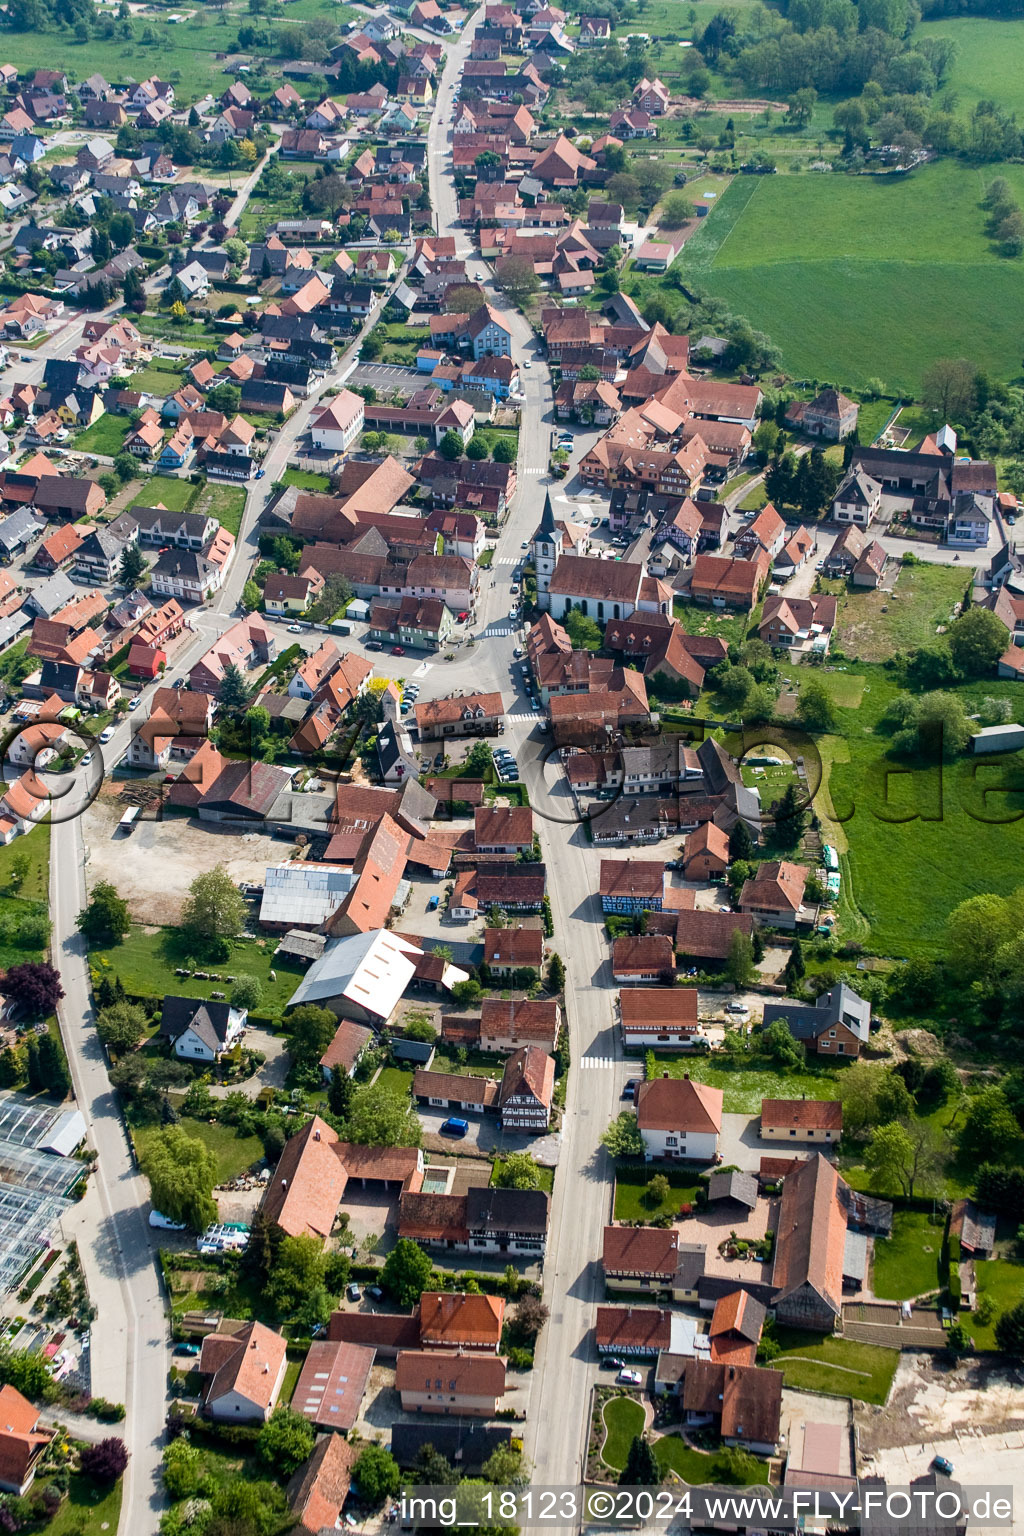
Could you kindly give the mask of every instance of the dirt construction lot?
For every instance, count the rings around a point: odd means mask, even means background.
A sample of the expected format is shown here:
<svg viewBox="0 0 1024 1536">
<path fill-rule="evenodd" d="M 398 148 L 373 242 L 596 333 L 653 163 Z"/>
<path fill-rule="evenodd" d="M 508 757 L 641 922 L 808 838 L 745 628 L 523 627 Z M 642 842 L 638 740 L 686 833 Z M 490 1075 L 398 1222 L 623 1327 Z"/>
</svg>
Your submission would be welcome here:
<svg viewBox="0 0 1024 1536">
<path fill-rule="evenodd" d="M 109 880 L 128 901 L 132 919 L 146 924 L 173 924 L 179 922 L 181 908 L 191 882 L 200 873 L 222 862 L 235 883 L 245 881 L 263 884 L 267 865 L 288 859 L 291 844 L 265 835 L 217 828 L 194 819 L 138 820 L 130 836 L 116 829 L 126 805 L 111 795 L 101 795 L 85 814 L 86 880 L 90 890 L 100 880 Z"/>
<path fill-rule="evenodd" d="M 980 1358 L 967 1360 L 954 1368 L 927 1353 L 902 1354 L 887 1406 L 858 1408 L 857 1414 L 861 1451 L 867 1457 L 918 1441 L 937 1442 L 948 1437 L 990 1435 L 994 1432 L 1024 1428 L 1024 1373 L 996 1366 Z"/>
</svg>

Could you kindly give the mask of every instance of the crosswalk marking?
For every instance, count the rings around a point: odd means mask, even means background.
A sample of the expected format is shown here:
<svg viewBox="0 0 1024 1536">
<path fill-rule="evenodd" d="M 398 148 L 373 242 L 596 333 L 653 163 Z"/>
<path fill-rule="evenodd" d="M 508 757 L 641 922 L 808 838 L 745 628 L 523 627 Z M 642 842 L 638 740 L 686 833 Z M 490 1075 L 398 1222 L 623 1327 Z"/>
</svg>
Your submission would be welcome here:
<svg viewBox="0 0 1024 1536">
<path fill-rule="evenodd" d="M 612 1067 L 616 1065 L 616 1059 L 611 1056 L 582 1056 L 579 1061 L 580 1068 L 598 1069 Z"/>
<path fill-rule="evenodd" d="M 546 472 L 545 468 L 541 467 L 528 467 L 524 469 L 523 473 L 530 476 L 540 476 Z"/>
<path fill-rule="evenodd" d="M 514 723 L 535 722 L 540 716 L 538 712 L 532 712 L 524 713 L 508 713 L 506 717 L 508 721 Z"/>
<path fill-rule="evenodd" d="M 499 557 L 492 560 L 492 566 L 513 566 L 519 563 L 521 556 L 514 556 Z"/>
<path fill-rule="evenodd" d="M 483 633 L 489 637 L 496 637 L 507 636 L 515 632 L 512 626 L 488 626 Z"/>
</svg>

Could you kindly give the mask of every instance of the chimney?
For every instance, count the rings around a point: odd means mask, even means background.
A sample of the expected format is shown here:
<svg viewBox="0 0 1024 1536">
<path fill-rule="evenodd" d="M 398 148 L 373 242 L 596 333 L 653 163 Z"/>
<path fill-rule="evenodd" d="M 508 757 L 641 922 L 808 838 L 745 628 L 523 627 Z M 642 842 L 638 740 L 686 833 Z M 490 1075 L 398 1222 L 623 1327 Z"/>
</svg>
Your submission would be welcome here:
<svg viewBox="0 0 1024 1536">
<path fill-rule="evenodd" d="M 684 1081 L 690 1081 L 690 1075 L 688 1071 L 684 1073 Z"/>
<path fill-rule="evenodd" d="M 315 1129 L 313 1136 L 314 1141 L 320 1141 L 321 1135 L 319 1129 Z"/>
<path fill-rule="evenodd" d="M 287 1178 L 283 1177 L 280 1182 L 282 1189 L 287 1189 Z"/>
</svg>

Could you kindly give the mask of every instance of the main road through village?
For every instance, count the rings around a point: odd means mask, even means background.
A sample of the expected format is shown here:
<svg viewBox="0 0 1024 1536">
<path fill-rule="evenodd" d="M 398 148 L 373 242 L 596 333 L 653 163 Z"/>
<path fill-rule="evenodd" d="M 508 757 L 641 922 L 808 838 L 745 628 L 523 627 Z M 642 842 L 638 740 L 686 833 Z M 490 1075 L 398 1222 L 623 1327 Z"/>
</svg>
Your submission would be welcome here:
<svg viewBox="0 0 1024 1536">
<path fill-rule="evenodd" d="M 566 1013 L 573 1058 L 553 1200 L 543 1293 L 552 1317 L 541 1338 L 532 1380 L 525 1444 L 536 1484 L 575 1482 L 582 1474 L 591 1356 L 589 1333 L 599 1295 L 599 1240 L 609 1212 L 610 1168 L 598 1137 L 615 1112 L 622 1067 L 612 1023 L 610 973 L 596 902 L 596 858 L 574 820 L 557 763 L 546 764 L 548 739 L 527 714 L 513 711 L 508 725 L 539 820 L 555 925 L 555 943 L 567 964 Z M 76 1095 L 99 1161 L 85 1197 L 66 1219 L 67 1235 L 77 1237 L 87 1281 L 98 1312 L 92 1332 L 93 1393 L 126 1403 L 125 1437 L 131 1451 L 119 1527 L 120 1536 L 156 1532 L 165 1502 L 160 1478 L 168 1357 L 165 1299 L 147 1218 L 148 1188 L 135 1166 L 95 1029 L 85 948 L 74 922 L 86 899 L 87 850 L 80 818 L 55 812 L 51 843 L 51 903 L 55 948 L 65 991 L 60 1017 Z M 509 703 L 515 626 L 508 618 L 508 576 L 540 520 L 545 492 L 552 404 L 550 378 L 526 320 L 488 289 L 511 329 L 517 359 L 529 359 L 520 437 L 519 490 L 496 549 L 492 577 L 483 576 L 476 632 L 449 666 L 432 666 L 432 695 L 460 686 L 501 690 Z M 193 616 L 194 638 L 174 660 L 175 671 L 185 672 L 236 614 L 241 591 L 257 551 L 258 520 L 272 484 L 290 461 L 319 395 L 345 378 L 357 354 L 358 336 L 320 388 L 280 430 L 264 462 L 265 478 L 250 485 L 234 562 L 213 605 Z M 460 254 L 473 256 L 467 231 L 460 230 L 447 146 L 453 100 L 480 11 L 449 48 L 428 137 L 430 189 L 439 234 L 454 234 Z M 37 372 L 48 356 L 69 356 L 80 339 L 82 322 L 75 320 L 34 355 Z M 128 747 L 127 719 L 104 751 L 108 762 L 117 762 Z M 555 502 L 569 502 L 558 486 Z"/>
</svg>

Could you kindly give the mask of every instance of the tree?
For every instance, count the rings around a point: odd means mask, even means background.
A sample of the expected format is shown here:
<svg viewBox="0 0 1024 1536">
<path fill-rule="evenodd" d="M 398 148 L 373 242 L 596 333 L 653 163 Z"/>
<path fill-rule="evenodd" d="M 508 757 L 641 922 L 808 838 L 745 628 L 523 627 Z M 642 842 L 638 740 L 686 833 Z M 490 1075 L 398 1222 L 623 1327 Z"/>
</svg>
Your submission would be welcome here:
<svg viewBox="0 0 1024 1536">
<path fill-rule="evenodd" d="M 246 911 L 245 901 L 223 865 L 218 864 L 213 869 L 200 873 L 190 884 L 188 897 L 183 907 L 180 924 L 181 928 L 196 947 L 201 949 L 208 948 L 212 940 L 229 940 L 235 938 L 244 926 Z"/>
<path fill-rule="evenodd" d="M 31 1018 L 41 1018 L 55 1011 L 57 1004 L 65 996 L 58 971 L 46 962 L 25 962 L 8 968 L 2 983 L 3 995 L 16 1004 Z"/>
<path fill-rule="evenodd" d="M 230 995 L 230 1002 L 232 1007 L 249 1011 L 254 1010 L 260 1003 L 262 996 L 262 984 L 258 978 L 248 973 L 238 973 L 235 978 L 235 982 Z"/>
<path fill-rule="evenodd" d="M 367 1146 L 419 1147 L 421 1138 L 421 1124 L 411 1101 L 378 1085 L 367 1085 L 354 1093 L 345 1124 L 346 1135 L 350 1141 Z"/>
<path fill-rule="evenodd" d="M 661 1482 L 661 1472 L 653 1450 L 645 1433 L 633 1437 L 624 1466 L 617 1481 L 624 1486 L 651 1487 L 656 1486 Z"/>
<path fill-rule="evenodd" d="M 900 1075 L 877 1064 L 858 1061 L 845 1068 L 838 1084 L 838 1093 L 843 1105 L 843 1134 L 855 1137 L 863 1136 L 875 1126 L 896 1119 L 909 1119 L 912 1113 L 912 1102 L 905 1083 Z"/>
<path fill-rule="evenodd" d="M 961 1155 L 979 1163 L 997 1149 L 1004 1160 L 1011 1160 L 1007 1154 L 1020 1143 L 1020 1129 L 1003 1089 L 995 1084 L 983 1089 L 969 1100 L 964 1123 L 960 1136 L 959 1148 Z"/>
<path fill-rule="evenodd" d="M 311 1456 L 315 1443 L 315 1431 L 307 1418 L 285 1406 L 278 1406 L 260 1430 L 257 1442 L 257 1454 L 278 1476 L 289 1477 Z"/>
<path fill-rule="evenodd" d="M 370 1443 L 363 1449 L 353 1465 L 352 1475 L 362 1499 L 369 1504 L 375 1506 L 397 1493 L 401 1483 L 400 1469 L 392 1454 L 381 1445 Z"/>
<path fill-rule="evenodd" d="M 875 1126 L 865 1153 L 865 1164 L 878 1178 L 886 1191 L 898 1190 L 912 1198 L 921 1179 L 933 1176 L 939 1165 L 941 1150 L 931 1129 L 924 1121 L 905 1120 Z"/>
<path fill-rule="evenodd" d="M 28 1048 L 30 1085 L 62 1100 L 71 1089 L 71 1078 L 62 1042 L 54 1033 L 49 1032 L 30 1039 Z"/>
<path fill-rule="evenodd" d="M 178 1124 L 158 1132 L 148 1141 L 139 1160 L 141 1169 L 149 1180 L 153 1205 L 171 1220 L 184 1222 L 196 1232 L 201 1232 L 216 1219 L 217 1210 L 211 1194 L 216 1181 L 216 1159 L 200 1139 L 190 1136 Z"/>
<path fill-rule="evenodd" d="M 147 569 L 147 562 L 141 550 L 134 543 L 129 543 L 124 548 L 119 565 L 118 578 L 122 585 L 130 589 L 135 587 Z"/>
<path fill-rule="evenodd" d="M 754 852 L 754 845 L 748 828 L 743 820 L 738 820 L 729 836 L 729 855 L 730 861 L 740 860 L 747 861 L 751 858 Z"/>
<path fill-rule="evenodd" d="M 287 1508 L 284 1492 L 278 1484 L 268 1481 L 246 1482 L 239 1478 L 231 1478 L 213 1494 L 211 1502 L 211 1522 L 205 1526 L 206 1536 L 268 1536 L 280 1527 Z"/>
<path fill-rule="evenodd" d="M 77 927 L 91 944 L 106 946 L 120 943 L 131 929 L 128 902 L 119 896 L 117 889 L 111 882 L 99 881 L 94 887 L 88 904 L 79 914 L 76 920 Z"/>
<path fill-rule="evenodd" d="M 804 1064 L 804 1052 L 793 1036 L 785 1020 L 779 1019 L 773 1021 L 761 1034 L 759 1043 L 764 1054 L 783 1070 L 797 1070 Z"/>
<path fill-rule="evenodd" d="M 338 1020 L 330 1010 L 311 1004 L 303 1004 L 290 1013 L 285 1022 L 289 1035 L 289 1051 L 296 1068 L 317 1068 L 320 1059 L 333 1039 L 338 1027 Z"/>
<path fill-rule="evenodd" d="M 793 940 L 784 970 L 784 976 L 787 986 L 795 984 L 803 978 L 806 969 L 803 955 L 802 946 L 798 938 Z"/>
<path fill-rule="evenodd" d="M 136 1049 L 143 1037 L 146 1026 L 146 1015 L 141 1006 L 124 1001 L 120 1001 L 100 1011 L 97 1020 L 97 1028 L 101 1039 L 108 1048 L 121 1055 Z"/>
<path fill-rule="evenodd" d="M 328 1108 L 339 1120 L 344 1121 L 348 1115 L 354 1093 L 354 1086 L 348 1073 L 341 1067 L 335 1067 L 332 1071 L 328 1082 L 327 1097 Z"/>
<path fill-rule="evenodd" d="M 28 874 L 31 863 L 30 856 L 21 848 L 15 852 L 8 864 L 7 879 L 8 888 L 16 893 L 20 890 Z"/>
<path fill-rule="evenodd" d="M 995 1324 L 995 1337 L 998 1348 L 1005 1353 L 1017 1358 L 1024 1358 L 1024 1299 L 1000 1315 Z"/>
<path fill-rule="evenodd" d="M 493 1182 L 496 1187 L 524 1190 L 534 1190 L 540 1188 L 540 1178 L 538 1166 L 528 1152 L 510 1152 L 496 1164 Z"/>
<path fill-rule="evenodd" d="M 598 650 L 602 643 L 602 634 L 597 622 L 577 609 L 571 609 L 565 616 L 563 623 L 574 649 Z"/>
<path fill-rule="evenodd" d="M 452 988 L 452 999 L 462 1007 L 471 1006 L 480 999 L 482 991 L 480 983 L 472 977 L 454 984 Z"/>
<path fill-rule="evenodd" d="M 811 677 L 801 687 L 796 708 L 796 716 L 807 729 L 822 732 L 834 731 L 836 722 L 836 716 L 831 696 L 823 684 L 817 678 Z"/>
<path fill-rule="evenodd" d="M 678 228 L 694 218 L 694 209 L 691 200 L 682 192 L 674 192 L 665 197 L 661 205 L 659 224 L 663 227 L 673 229 Z"/>
<path fill-rule="evenodd" d="M 538 291 L 540 284 L 534 266 L 533 260 L 524 256 L 508 256 L 496 264 L 495 277 L 497 285 L 519 308 Z"/>
<path fill-rule="evenodd" d="M 386 1258 L 381 1274 L 382 1285 L 400 1306 L 411 1307 L 416 1303 L 430 1282 L 433 1268 L 431 1259 L 418 1244 L 408 1239 L 401 1238 Z"/>
<path fill-rule="evenodd" d="M 451 1464 L 432 1444 L 424 1444 L 415 1457 L 411 1473 L 411 1479 L 415 1484 L 423 1486 L 451 1486 L 459 1480 Z"/>
<path fill-rule="evenodd" d="M 113 460 L 113 468 L 122 484 L 127 482 L 135 477 L 138 471 L 138 465 L 136 460 L 130 453 L 123 452 L 116 454 Z"/>
<path fill-rule="evenodd" d="M 489 458 L 489 450 L 486 440 L 478 436 L 474 436 L 466 446 L 465 452 L 468 459 L 475 461 L 482 461 Z"/>
<path fill-rule="evenodd" d="M 481 1474 L 485 1480 L 498 1487 L 509 1487 L 522 1477 L 522 1452 L 513 1445 L 498 1445 L 483 1464 Z"/>
<path fill-rule="evenodd" d="M 128 1450 L 123 1440 L 117 1437 L 108 1437 L 94 1444 L 84 1446 L 80 1453 L 79 1464 L 81 1472 L 95 1482 L 113 1484 L 122 1476 L 128 1465 Z"/>
<path fill-rule="evenodd" d="M 566 975 L 564 963 L 558 953 L 554 952 L 549 960 L 547 982 L 549 990 L 555 993 L 560 993 L 564 990 Z"/>
<path fill-rule="evenodd" d="M 973 1341 L 964 1324 L 958 1319 L 951 1324 L 946 1333 L 946 1348 L 956 1359 L 969 1354 L 973 1348 Z"/>
<path fill-rule="evenodd" d="M 262 599 L 262 594 L 260 588 L 254 580 L 250 579 L 246 581 L 243 589 L 242 600 L 243 605 L 248 612 L 254 612 L 259 609 Z"/>
<path fill-rule="evenodd" d="M 492 765 L 491 747 L 486 740 L 481 739 L 475 742 L 465 758 L 461 772 L 467 777 L 481 779 L 485 777 L 490 770 Z"/>
<path fill-rule="evenodd" d="M 508 464 L 515 461 L 517 454 L 516 442 L 507 437 L 500 437 L 494 445 L 492 456 L 495 462 Z"/>
<path fill-rule="evenodd" d="M 277 1249 L 265 1288 L 266 1300 L 282 1320 L 292 1320 L 310 1329 L 327 1321 L 332 1306 L 326 1283 L 326 1258 L 320 1239 L 310 1234 L 283 1237 Z"/>
<path fill-rule="evenodd" d="M 796 783 L 791 781 L 786 787 L 781 798 L 771 806 L 774 818 L 776 839 L 783 847 L 792 848 L 796 846 L 803 834 L 806 821 L 806 810 Z"/>
<path fill-rule="evenodd" d="M 453 430 L 448 430 L 439 443 L 439 452 L 444 459 L 453 463 L 462 457 L 464 446 L 462 438 L 459 433 Z"/>
<path fill-rule="evenodd" d="M 922 400 L 928 408 L 937 412 L 948 422 L 964 421 L 972 415 L 977 403 L 977 367 L 966 359 L 939 359 L 926 370 L 922 382 Z"/>
<path fill-rule="evenodd" d="M 234 662 L 229 662 L 224 670 L 219 691 L 220 708 L 225 711 L 238 711 L 246 709 L 249 699 L 249 689 L 240 670 Z"/>
<path fill-rule="evenodd" d="M 991 675 L 996 662 L 1006 649 L 1007 639 L 1006 627 L 993 611 L 972 606 L 949 626 L 947 638 L 954 663 L 965 676 Z"/>
<path fill-rule="evenodd" d="M 787 121 L 797 128 L 803 128 L 809 122 L 817 100 L 817 91 L 812 87 L 808 86 L 797 90 L 789 99 L 786 115 Z"/>
<path fill-rule="evenodd" d="M 671 1197 L 671 1186 L 666 1175 L 658 1173 L 654 1175 L 646 1186 L 644 1198 L 647 1205 L 651 1207 L 656 1207 L 661 1205 Z"/>
<path fill-rule="evenodd" d="M 738 990 L 748 986 L 755 977 L 755 971 L 752 942 L 748 934 L 737 928 L 731 934 L 728 954 L 724 968 L 725 975 Z"/>
<path fill-rule="evenodd" d="M 203 1473 L 202 1460 L 199 1450 L 191 1444 L 187 1434 L 179 1436 L 164 1448 L 162 1475 L 164 1486 L 169 1497 L 175 1501 L 191 1497 L 197 1493 Z"/>
<path fill-rule="evenodd" d="M 623 1110 L 601 1135 L 602 1143 L 611 1155 L 616 1158 L 635 1157 L 644 1155 L 645 1146 L 634 1112 Z"/>
<path fill-rule="evenodd" d="M 424 1043 L 433 1043 L 437 1037 L 437 1031 L 427 1017 L 415 1017 L 408 1022 L 402 1032 L 403 1038 Z"/>
</svg>

